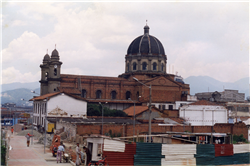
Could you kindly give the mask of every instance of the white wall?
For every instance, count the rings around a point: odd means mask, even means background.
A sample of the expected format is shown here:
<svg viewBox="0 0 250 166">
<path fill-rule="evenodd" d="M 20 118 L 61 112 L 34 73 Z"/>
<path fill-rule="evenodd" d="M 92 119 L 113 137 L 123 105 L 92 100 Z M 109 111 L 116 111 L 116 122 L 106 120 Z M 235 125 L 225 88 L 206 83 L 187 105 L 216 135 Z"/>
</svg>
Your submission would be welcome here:
<svg viewBox="0 0 250 166">
<path fill-rule="evenodd" d="M 227 118 L 228 120 L 227 114 L 227 110 L 225 107 L 221 106 L 214 106 L 196 105 L 185 105 L 180 108 L 179 113 L 180 117 L 184 118 L 188 123 L 191 123 L 191 125 L 198 126 L 211 126 L 215 124 L 216 123 L 227 123 Z"/>
<path fill-rule="evenodd" d="M 48 113 L 57 108 L 57 107 L 66 112 L 67 112 L 69 117 L 70 117 L 70 115 L 82 117 L 85 117 L 86 119 L 87 109 L 87 103 L 86 101 L 78 100 L 72 97 L 68 96 L 63 93 L 62 94 L 52 97 L 48 100 L 47 113 L 48 111 Z"/>
<path fill-rule="evenodd" d="M 87 138 L 87 143 L 93 143 L 92 154 L 92 160 L 97 161 L 101 159 L 101 156 L 97 156 L 98 148 L 98 144 L 104 145 L 103 144 L 103 138 Z"/>
<path fill-rule="evenodd" d="M 63 117 L 73 117 L 81 117 L 86 118 L 87 112 L 87 102 L 82 100 L 78 100 L 63 93 L 60 94 L 55 96 L 53 96 L 48 100 L 47 105 L 47 114 L 55 109 L 59 108 L 63 111 L 67 113 L 67 115 L 63 115 Z M 34 101 L 34 118 L 37 119 L 37 118 L 42 119 L 43 123 L 40 123 L 41 120 L 40 119 L 38 123 L 37 120 L 35 120 L 33 121 L 35 125 L 42 125 L 40 126 L 44 127 L 45 116 L 46 110 L 46 99 L 43 101 Z M 61 117 L 61 115 L 50 115 L 50 117 Z"/>
</svg>

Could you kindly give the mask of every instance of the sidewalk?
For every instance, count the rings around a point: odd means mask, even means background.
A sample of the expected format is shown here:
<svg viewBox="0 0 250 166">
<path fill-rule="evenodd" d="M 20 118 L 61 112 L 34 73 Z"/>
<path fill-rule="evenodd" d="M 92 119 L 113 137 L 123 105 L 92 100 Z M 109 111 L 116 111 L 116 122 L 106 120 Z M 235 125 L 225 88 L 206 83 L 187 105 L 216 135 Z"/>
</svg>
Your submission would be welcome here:
<svg viewBox="0 0 250 166">
<path fill-rule="evenodd" d="M 27 140 L 25 136 L 18 136 L 14 134 L 15 135 L 11 135 L 10 144 L 11 148 L 13 149 L 9 151 L 9 160 L 7 161 L 7 165 L 10 166 L 22 165 L 22 166 L 26 165 L 43 166 L 49 165 L 52 166 L 72 166 L 71 163 L 57 163 L 56 161 L 56 157 L 53 157 L 51 152 L 49 148 L 45 148 L 45 155 L 44 152 L 44 146 L 41 144 L 36 143 L 38 142 L 38 141 L 34 139 L 34 143 L 28 147 L 27 146 Z"/>
</svg>

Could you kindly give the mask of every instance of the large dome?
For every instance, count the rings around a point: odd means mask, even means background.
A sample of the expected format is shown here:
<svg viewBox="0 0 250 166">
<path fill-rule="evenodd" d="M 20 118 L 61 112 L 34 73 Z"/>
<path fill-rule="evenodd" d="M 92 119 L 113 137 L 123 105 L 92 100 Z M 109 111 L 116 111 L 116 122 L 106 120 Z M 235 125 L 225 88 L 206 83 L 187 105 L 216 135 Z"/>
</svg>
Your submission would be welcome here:
<svg viewBox="0 0 250 166">
<path fill-rule="evenodd" d="M 150 54 L 155 55 L 165 55 L 164 48 L 162 44 L 156 37 L 149 35 L 149 27 L 146 25 L 144 28 L 144 35 L 142 35 L 133 40 L 129 47 L 127 51 L 127 55 L 138 55 L 136 54 L 146 55 Z"/>
</svg>

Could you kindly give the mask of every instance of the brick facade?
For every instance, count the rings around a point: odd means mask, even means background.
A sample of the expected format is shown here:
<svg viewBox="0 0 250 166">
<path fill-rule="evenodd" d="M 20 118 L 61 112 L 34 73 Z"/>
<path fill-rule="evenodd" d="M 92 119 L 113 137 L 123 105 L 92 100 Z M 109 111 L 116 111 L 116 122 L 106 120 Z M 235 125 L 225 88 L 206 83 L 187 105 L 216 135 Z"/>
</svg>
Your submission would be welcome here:
<svg viewBox="0 0 250 166">
<path fill-rule="evenodd" d="M 185 130 L 183 126 L 160 126 L 157 124 L 152 124 L 152 128 L 151 129 L 152 133 L 156 133 L 177 132 L 183 132 L 184 130 L 193 133 L 210 133 L 212 130 L 212 126 L 185 126 Z M 247 126 L 243 123 L 239 122 L 241 123 L 229 124 L 215 124 L 214 127 L 214 131 L 218 133 L 228 133 L 238 135 L 243 134 L 244 138 L 248 139 L 248 130 Z M 108 124 L 104 124 L 103 129 L 103 133 L 110 133 L 111 130 L 113 134 L 119 134 L 122 136 L 132 136 L 133 134 L 133 125 L 128 125 Z M 91 124 L 87 125 L 83 124 L 85 125 L 78 124 L 77 127 L 77 134 L 79 135 L 92 134 L 101 134 L 101 125 L 93 125 Z M 136 124 L 135 127 L 135 134 L 146 134 L 148 131 L 148 124 Z"/>
<path fill-rule="evenodd" d="M 96 92 L 100 90 L 101 94 L 100 99 L 110 100 L 126 100 L 130 98 L 133 100 L 138 100 L 139 95 L 140 97 L 139 101 L 143 103 L 145 102 L 149 102 L 149 88 L 141 84 L 134 80 L 133 80 L 132 76 L 126 79 L 124 78 L 110 77 L 88 76 L 69 75 L 61 74 L 60 87 L 57 87 L 62 91 L 63 91 L 77 95 L 81 95 L 87 99 L 90 99 L 89 102 L 94 102 L 95 99 L 98 99 Z M 174 75 L 165 74 L 165 75 L 158 76 L 154 78 L 147 77 L 141 79 L 145 80 L 139 80 L 149 86 L 151 83 L 152 89 L 152 102 L 172 102 L 186 100 L 186 96 L 182 95 L 182 92 L 187 91 L 189 94 L 189 85 L 181 83 L 174 81 Z M 113 99 L 111 94 L 113 90 L 116 94 L 115 99 Z M 140 75 L 133 75 L 133 77 L 140 78 Z M 125 93 L 130 93 L 129 97 Z M 84 92 L 85 94 L 81 93 Z"/>
</svg>

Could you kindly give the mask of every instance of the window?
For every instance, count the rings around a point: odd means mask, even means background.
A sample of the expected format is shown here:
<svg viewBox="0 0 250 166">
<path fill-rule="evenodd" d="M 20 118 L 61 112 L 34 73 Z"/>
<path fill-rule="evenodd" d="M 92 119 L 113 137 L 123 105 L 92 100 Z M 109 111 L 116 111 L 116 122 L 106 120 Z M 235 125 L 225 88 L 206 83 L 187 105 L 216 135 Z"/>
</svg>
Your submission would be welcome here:
<svg viewBox="0 0 250 166">
<path fill-rule="evenodd" d="M 128 91 L 126 93 L 126 99 L 129 100 L 127 99 L 131 98 L 131 93 L 132 92 Z"/>
<path fill-rule="evenodd" d="M 138 101 L 139 99 L 139 91 L 138 90 L 136 94 Z"/>
<path fill-rule="evenodd" d="M 47 71 L 45 74 L 45 79 L 47 82 L 48 78 L 49 75 Z"/>
<path fill-rule="evenodd" d="M 57 69 L 55 67 L 54 72 L 54 76 L 57 76 Z"/>
<path fill-rule="evenodd" d="M 127 71 L 130 71 L 129 62 L 127 65 Z"/>
<path fill-rule="evenodd" d="M 82 89 L 82 92 L 81 97 L 86 98 L 87 91 L 84 89 Z"/>
<path fill-rule="evenodd" d="M 137 63 L 135 61 L 133 64 L 133 70 L 137 70 Z"/>
<path fill-rule="evenodd" d="M 115 90 L 114 89 L 111 93 L 111 99 L 116 99 L 116 94 L 117 94 Z"/>
<path fill-rule="evenodd" d="M 96 97 L 97 99 L 101 99 L 102 94 L 101 90 L 97 90 L 96 93 Z"/>
<path fill-rule="evenodd" d="M 144 62 L 142 64 L 142 70 L 147 70 L 147 64 L 148 63 Z"/>
<path fill-rule="evenodd" d="M 162 62 L 161 67 L 161 71 L 164 71 L 164 64 Z"/>
<path fill-rule="evenodd" d="M 169 105 L 169 110 L 173 110 L 173 105 Z"/>
<path fill-rule="evenodd" d="M 165 110 L 165 105 L 162 105 L 162 110 Z"/>
<path fill-rule="evenodd" d="M 159 109 L 161 110 L 161 105 L 159 105 Z"/>
<path fill-rule="evenodd" d="M 155 61 L 153 64 L 153 70 L 156 71 L 157 69 L 157 63 Z"/>
</svg>

